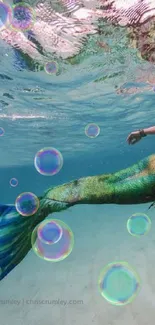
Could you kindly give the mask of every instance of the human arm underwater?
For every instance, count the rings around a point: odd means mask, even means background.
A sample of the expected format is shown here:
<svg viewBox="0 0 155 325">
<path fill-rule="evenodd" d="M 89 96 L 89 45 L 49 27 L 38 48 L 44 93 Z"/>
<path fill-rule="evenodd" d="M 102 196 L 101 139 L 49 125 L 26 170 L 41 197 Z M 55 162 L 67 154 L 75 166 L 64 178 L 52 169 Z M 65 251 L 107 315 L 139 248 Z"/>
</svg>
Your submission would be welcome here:
<svg viewBox="0 0 155 325">
<path fill-rule="evenodd" d="M 142 139 L 142 137 L 144 137 L 148 135 L 152 135 L 155 134 L 155 126 L 153 126 L 148 128 L 147 128 L 136 131 L 131 132 L 127 138 L 127 141 L 129 145 L 132 144 L 132 145 L 136 143 Z"/>
</svg>

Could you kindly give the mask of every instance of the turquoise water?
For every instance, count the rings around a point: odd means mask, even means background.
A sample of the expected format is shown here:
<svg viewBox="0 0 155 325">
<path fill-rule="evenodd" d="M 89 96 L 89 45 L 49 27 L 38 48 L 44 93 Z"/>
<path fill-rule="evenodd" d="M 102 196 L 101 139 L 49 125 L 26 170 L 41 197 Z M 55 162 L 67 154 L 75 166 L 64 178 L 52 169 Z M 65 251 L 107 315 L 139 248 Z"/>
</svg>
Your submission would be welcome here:
<svg viewBox="0 0 155 325">
<path fill-rule="evenodd" d="M 73 65 L 67 61 L 59 60 L 60 71 L 58 75 L 48 75 L 43 71 L 31 71 L 26 68 L 21 69 L 13 49 L 1 41 L 0 46 L 0 125 L 5 131 L 4 136 L 0 137 L 1 153 L 0 168 L 1 190 L 1 203 L 14 203 L 17 196 L 22 192 L 30 191 L 39 196 L 48 188 L 80 177 L 113 172 L 127 167 L 154 152 L 154 136 L 145 138 L 134 146 L 127 146 L 126 138 L 131 131 L 154 125 L 154 99 L 155 94 L 151 88 L 138 94 L 119 94 L 115 91 L 125 83 L 127 87 L 146 86 L 142 83 L 136 83 L 137 77 L 143 69 L 143 81 L 146 81 L 146 71 L 153 77 L 154 71 L 148 63 L 139 59 L 136 50 L 127 47 L 127 33 L 125 29 L 112 27 L 111 34 L 107 38 L 111 49 L 110 53 L 94 45 L 99 36 L 90 37 L 87 47 L 81 55 L 79 63 Z M 68 224 L 75 236 L 75 243 L 73 251 L 65 260 L 58 263 L 51 263 L 41 260 L 31 250 L 21 263 L 1 282 L 0 299 L 1 325 L 8 325 L 12 322 L 18 325 L 48 325 L 77 324 L 87 325 L 91 323 L 95 324 L 116 325 L 133 324 L 144 325 L 153 323 L 155 290 L 154 275 L 155 260 L 154 247 L 154 236 L 155 226 L 153 209 L 147 212 L 152 222 L 152 227 L 148 235 L 141 238 L 134 238 L 127 232 L 126 225 L 128 218 L 134 213 L 146 213 L 149 204 L 141 205 L 124 206 L 108 205 L 102 206 L 92 205 L 77 206 L 63 212 L 53 214 L 54 218 L 60 219 Z M 140 293 L 132 303 L 123 307 L 112 306 L 99 295 L 97 286 L 99 273 L 105 265 L 117 260 L 125 261 L 132 265 L 141 278 L 142 286 Z M 64 165 L 59 173 L 51 177 L 46 177 L 38 173 L 34 166 L 34 158 L 37 151 L 48 146 L 54 147 L 61 151 L 64 159 Z M 99 124 L 100 132 L 98 137 L 93 139 L 87 138 L 84 131 L 86 125 L 91 122 Z M 60 303 L 34 303 L 43 300 L 54 300 L 77 301 L 65 306 Z M 18 178 L 18 186 L 14 188 L 10 186 L 9 182 L 12 177 Z"/>
</svg>

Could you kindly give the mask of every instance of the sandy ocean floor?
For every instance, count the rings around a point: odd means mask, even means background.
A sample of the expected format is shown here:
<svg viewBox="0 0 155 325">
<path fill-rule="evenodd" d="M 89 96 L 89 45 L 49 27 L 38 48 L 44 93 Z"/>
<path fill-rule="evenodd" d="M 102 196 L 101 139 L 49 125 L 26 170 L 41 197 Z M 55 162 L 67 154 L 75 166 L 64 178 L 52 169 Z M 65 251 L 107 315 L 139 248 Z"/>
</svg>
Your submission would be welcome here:
<svg viewBox="0 0 155 325">
<path fill-rule="evenodd" d="M 148 214 L 152 221 L 152 227 L 149 233 L 145 236 L 138 238 L 132 236 L 127 232 L 126 223 L 131 214 L 139 212 L 145 213 L 148 205 L 126 206 L 107 205 L 105 206 L 87 206 L 73 207 L 67 211 L 52 215 L 66 222 L 71 228 L 75 237 L 75 244 L 72 253 L 63 261 L 56 263 L 50 263 L 39 258 L 31 251 L 23 261 L 1 282 L 0 299 L 0 305 L 1 325 L 8 325 L 12 324 L 21 325 L 70 325 L 74 324 L 81 325 L 87 325 L 92 323 L 96 325 L 137 325 L 150 325 L 154 324 L 155 307 L 155 240 L 154 236 L 155 230 L 155 219 L 154 221 L 155 210 L 151 209 Z M 138 273 L 141 279 L 142 285 L 140 292 L 133 302 L 125 306 L 114 306 L 110 304 L 99 294 L 97 286 L 99 273 L 106 264 L 115 261 L 124 261 L 128 262 Z M 74 300 L 74 303 L 69 303 L 70 300 Z"/>
</svg>

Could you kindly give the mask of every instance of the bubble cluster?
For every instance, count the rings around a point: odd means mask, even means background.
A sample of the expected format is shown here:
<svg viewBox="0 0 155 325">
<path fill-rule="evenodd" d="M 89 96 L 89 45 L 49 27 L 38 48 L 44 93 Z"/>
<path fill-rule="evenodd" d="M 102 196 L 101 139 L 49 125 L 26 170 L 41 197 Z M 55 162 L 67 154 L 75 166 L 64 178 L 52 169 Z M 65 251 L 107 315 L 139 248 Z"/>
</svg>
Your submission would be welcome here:
<svg viewBox="0 0 155 325">
<path fill-rule="evenodd" d="M 138 213 L 133 215 L 128 219 L 127 224 L 127 229 L 129 233 L 133 236 L 139 237 L 140 236 L 144 235 L 148 233 L 151 227 L 151 221 L 149 217 L 145 214 L 141 213 Z"/>
<path fill-rule="evenodd" d="M 33 10 L 29 5 L 24 3 L 25 2 L 20 2 L 13 6 L 12 16 L 11 23 L 11 27 L 16 30 L 19 31 L 25 31 L 30 30 L 34 23 L 34 21 L 35 15 Z"/>
<path fill-rule="evenodd" d="M 44 68 L 45 72 L 48 74 L 56 74 L 58 71 L 58 66 L 57 62 L 53 61 L 46 63 L 45 67 Z"/>
<path fill-rule="evenodd" d="M 4 130 L 1 126 L 0 128 L 0 136 L 3 136 L 4 134 Z"/>
<path fill-rule="evenodd" d="M 23 216 L 30 216 L 34 215 L 37 211 L 39 207 L 39 200 L 36 195 L 30 192 L 26 192 L 21 194 L 16 198 L 15 205 L 17 212 Z"/>
<path fill-rule="evenodd" d="M 110 303 L 114 305 L 119 305 L 119 306 L 128 304 L 128 303 L 132 302 L 137 295 L 140 289 L 140 279 L 138 275 L 128 263 L 124 262 L 114 262 L 105 266 L 101 272 L 99 278 L 99 291 L 104 298 Z"/>
<path fill-rule="evenodd" d="M 94 123 L 90 123 L 92 124 L 88 124 L 85 128 L 85 133 L 87 137 L 92 138 L 96 138 L 100 133 L 100 129 L 98 125 Z"/>
<path fill-rule="evenodd" d="M 11 177 L 10 184 L 12 187 L 16 187 L 18 184 L 18 180 L 16 178 L 12 178 Z"/>
<path fill-rule="evenodd" d="M 36 153 L 34 160 L 34 165 L 37 171 L 41 174 L 47 176 L 51 176 L 57 174 L 61 169 L 63 165 L 63 159 L 62 155 L 57 149 L 53 148 L 44 148 L 42 149 Z"/>
<path fill-rule="evenodd" d="M 60 220 L 54 219 L 48 219 L 36 226 L 32 233 L 31 240 L 32 248 L 35 254 L 39 257 L 45 260 L 52 262 L 56 262 L 66 259 L 72 251 L 74 244 L 74 237 L 73 233 L 69 227 L 65 223 Z"/>
</svg>

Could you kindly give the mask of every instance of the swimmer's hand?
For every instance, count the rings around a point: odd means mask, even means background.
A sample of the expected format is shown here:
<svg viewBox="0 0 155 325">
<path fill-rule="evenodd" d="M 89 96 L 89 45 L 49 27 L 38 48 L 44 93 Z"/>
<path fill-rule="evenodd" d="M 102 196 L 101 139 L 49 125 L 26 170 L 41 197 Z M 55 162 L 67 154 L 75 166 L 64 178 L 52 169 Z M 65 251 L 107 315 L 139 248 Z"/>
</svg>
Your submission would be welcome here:
<svg viewBox="0 0 155 325">
<path fill-rule="evenodd" d="M 130 133 L 128 137 L 127 136 L 127 141 L 129 145 L 131 144 L 132 145 L 136 143 L 141 140 L 142 136 L 140 133 L 140 131 L 133 131 L 135 132 Z"/>
</svg>

